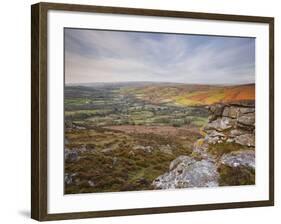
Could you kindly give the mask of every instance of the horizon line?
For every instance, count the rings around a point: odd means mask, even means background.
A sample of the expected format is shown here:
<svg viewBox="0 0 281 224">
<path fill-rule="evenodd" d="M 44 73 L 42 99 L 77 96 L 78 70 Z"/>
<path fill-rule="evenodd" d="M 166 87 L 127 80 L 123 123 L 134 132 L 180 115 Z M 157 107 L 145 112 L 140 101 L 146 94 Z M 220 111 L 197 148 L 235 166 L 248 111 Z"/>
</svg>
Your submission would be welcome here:
<svg viewBox="0 0 281 224">
<path fill-rule="evenodd" d="M 212 84 L 204 83 L 194 83 L 180 82 L 162 81 L 115 81 L 111 82 L 88 82 L 66 83 L 66 82 L 63 84 L 68 85 L 81 85 L 98 84 L 114 84 L 131 83 L 155 83 L 175 84 L 179 84 L 196 85 L 227 85 L 231 86 L 240 85 L 255 85 L 255 82 L 241 83 L 216 83 Z"/>
</svg>

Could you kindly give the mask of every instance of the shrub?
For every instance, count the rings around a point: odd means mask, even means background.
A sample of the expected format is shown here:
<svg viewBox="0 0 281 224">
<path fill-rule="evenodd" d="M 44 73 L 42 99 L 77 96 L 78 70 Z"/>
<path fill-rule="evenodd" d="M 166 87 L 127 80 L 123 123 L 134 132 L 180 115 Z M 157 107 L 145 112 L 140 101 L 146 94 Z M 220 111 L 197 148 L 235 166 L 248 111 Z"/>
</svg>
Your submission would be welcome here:
<svg viewBox="0 0 281 224">
<path fill-rule="evenodd" d="M 222 186 L 232 186 L 247 185 L 251 185 L 255 184 L 255 171 L 254 169 L 243 166 L 235 167 L 230 167 L 225 165 L 221 165 L 218 169 L 218 171 L 220 174 L 219 181 L 219 185 Z"/>
</svg>

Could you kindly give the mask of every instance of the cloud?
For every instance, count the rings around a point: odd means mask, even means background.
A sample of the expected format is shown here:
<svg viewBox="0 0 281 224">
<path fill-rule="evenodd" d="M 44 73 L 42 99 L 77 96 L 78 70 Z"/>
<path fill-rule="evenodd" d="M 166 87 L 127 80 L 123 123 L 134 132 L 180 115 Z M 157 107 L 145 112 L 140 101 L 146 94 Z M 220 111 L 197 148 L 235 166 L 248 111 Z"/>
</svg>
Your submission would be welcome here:
<svg viewBox="0 0 281 224">
<path fill-rule="evenodd" d="M 136 32 L 103 31 L 96 30 L 65 29 L 65 73 L 66 83 L 112 82 L 139 81 L 175 82 L 192 83 L 219 84 L 233 84 L 250 83 L 254 82 L 255 76 L 255 38 L 223 37 L 195 35 L 163 34 Z"/>
</svg>

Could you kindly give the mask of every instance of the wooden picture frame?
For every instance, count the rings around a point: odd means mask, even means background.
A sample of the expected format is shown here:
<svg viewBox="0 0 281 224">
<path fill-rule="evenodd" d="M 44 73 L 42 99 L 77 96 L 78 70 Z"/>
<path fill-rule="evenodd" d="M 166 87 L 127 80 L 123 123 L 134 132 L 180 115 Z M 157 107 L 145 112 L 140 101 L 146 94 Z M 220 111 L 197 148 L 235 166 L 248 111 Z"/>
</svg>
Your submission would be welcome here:
<svg viewBox="0 0 281 224">
<path fill-rule="evenodd" d="M 100 217 L 134 215 L 191 211 L 254 207 L 267 206 L 274 206 L 274 18 L 267 17 L 215 14 L 196 12 L 170 11 L 146 9 L 110 7 L 83 5 L 48 3 L 39 3 L 31 6 L 31 26 L 32 30 L 31 35 L 32 42 L 31 49 L 31 56 L 32 60 L 31 67 L 31 75 L 32 79 L 31 84 L 31 124 L 32 142 L 31 152 L 32 157 L 31 170 L 31 197 L 31 218 L 41 221 L 67 219 L 74 219 Z M 269 105 L 269 180 L 268 185 L 269 193 L 268 200 L 247 201 L 239 202 L 189 205 L 141 208 L 136 208 L 98 211 L 72 212 L 49 214 L 48 209 L 48 137 L 47 133 L 48 121 L 47 117 L 48 107 L 48 101 L 47 97 L 48 89 L 48 77 L 47 69 L 48 57 L 47 52 L 48 44 L 48 21 L 47 17 L 49 10 L 75 12 L 100 13 L 115 15 L 127 15 L 178 18 L 198 19 L 214 21 L 245 22 L 267 24 L 269 25 Z"/>
</svg>

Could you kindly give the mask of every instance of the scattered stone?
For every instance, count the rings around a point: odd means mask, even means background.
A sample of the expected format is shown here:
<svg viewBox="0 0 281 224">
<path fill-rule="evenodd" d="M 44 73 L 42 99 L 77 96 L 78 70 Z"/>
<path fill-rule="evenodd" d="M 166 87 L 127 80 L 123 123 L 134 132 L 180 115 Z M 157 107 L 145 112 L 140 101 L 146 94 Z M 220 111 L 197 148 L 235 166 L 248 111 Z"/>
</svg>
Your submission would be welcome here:
<svg viewBox="0 0 281 224">
<path fill-rule="evenodd" d="M 93 180 L 89 180 L 88 183 L 90 187 L 94 187 L 95 185 L 94 181 Z"/>
<path fill-rule="evenodd" d="M 85 145 L 82 145 L 78 150 L 82 153 L 88 151 Z"/>
<path fill-rule="evenodd" d="M 168 144 L 169 145 L 164 145 L 160 146 L 159 150 L 164 153 L 171 155 L 173 155 L 173 152 L 170 145 Z"/>
<path fill-rule="evenodd" d="M 66 137 L 65 140 L 64 144 L 65 142 L 65 144 L 69 144 L 69 141 Z"/>
<path fill-rule="evenodd" d="M 65 148 L 64 155 L 65 161 L 70 162 L 74 162 L 78 160 L 79 159 L 78 152 L 75 150 L 70 150 L 67 148 Z"/>
<path fill-rule="evenodd" d="M 115 150 L 115 148 L 113 148 L 109 147 L 111 148 L 106 148 L 101 150 L 102 153 L 109 153 Z"/>
<path fill-rule="evenodd" d="M 130 155 L 128 156 L 135 156 L 135 155 L 134 151 L 130 150 L 128 154 Z"/>
<path fill-rule="evenodd" d="M 73 184 L 74 182 L 73 178 L 78 174 L 74 173 L 71 173 L 73 174 L 67 173 L 65 173 L 65 178 L 64 179 L 66 184 L 69 185 Z"/>
<path fill-rule="evenodd" d="M 142 150 L 146 152 L 151 153 L 153 149 L 152 146 L 147 146 L 137 145 L 133 147 L 133 150 Z"/>
<path fill-rule="evenodd" d="M 112 165 L 115 166 L 117 162 L 118 158 L 117 160 L 117 157 L 113 157 L 112 161 Z"/>
</svg>

